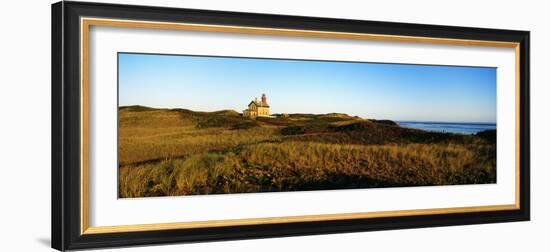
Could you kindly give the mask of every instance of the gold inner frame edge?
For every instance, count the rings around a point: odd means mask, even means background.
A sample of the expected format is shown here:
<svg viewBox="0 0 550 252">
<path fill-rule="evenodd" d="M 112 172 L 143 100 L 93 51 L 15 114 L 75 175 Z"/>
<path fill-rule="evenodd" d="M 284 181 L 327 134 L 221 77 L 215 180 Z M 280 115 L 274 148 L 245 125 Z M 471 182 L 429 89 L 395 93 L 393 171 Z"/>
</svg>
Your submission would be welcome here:
<svg viewBox="0 0 550 252">
<path fill-rule="evenodd" d="M 111 19 L 92 18 L 82 17 L 80 21 L 81 91 L 81 186 L 80 192 L 81 196 L 81 227 L 80 231 L 81 235 L 94 234 L 166 230 L 247 225 L 276 224 L 285 223 L 376 218 L 404 216 L 427 215 L 515 210 L 520 209 L 520 124 L 519 119 L 520 111 L 519 106 L 520 98 L 519 94 L 520 82 L 520 43 L 513 42 L 424 37 L 340 32 L 269 28 L 242 26 L 212 25 L 189 23 L 180 23 Z M 273 217 L 200 221 L 110 226 L 103 226 L 89 227 L 89 91 L 89 26 L 125 27 L 136 28 L 214 32 L 266 35 L 308 37 L 347 39 L 378 41 L 440 44 L 470 46 L 478 46 L 515 48 L 515 70 L 516 84 L 515 115 L 516 127 L 515 200 L 515 204 L 443 208 L 406 210 L 332 214 Z"/>
</svg>

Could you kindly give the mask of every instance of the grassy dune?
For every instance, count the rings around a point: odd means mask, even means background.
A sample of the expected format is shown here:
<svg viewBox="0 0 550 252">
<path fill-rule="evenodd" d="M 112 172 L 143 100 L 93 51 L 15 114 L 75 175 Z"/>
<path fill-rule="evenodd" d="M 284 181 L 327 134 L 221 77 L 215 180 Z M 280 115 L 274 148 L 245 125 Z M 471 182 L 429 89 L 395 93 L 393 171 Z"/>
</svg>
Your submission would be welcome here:
<svg viewBox="0 0 550 252">
<path fill-rule="evenodd" d="M 119 108 L 119 197 L 136 197 L 201 194 L 307 190 L 406 186 L 496 183 L 496 146 L 494 140 L 494 132 L 485 132 L 476 136 L 428 132 L 400 127 L 391 121 L 368 120 L 337 113 L 323 115 L 293 114 L 285 118 L 260 118 L 253 120 L 242 118 L 236 111 L 198 112 L 181 109 L 155 109 L 137 106 Z"/>
</svg>

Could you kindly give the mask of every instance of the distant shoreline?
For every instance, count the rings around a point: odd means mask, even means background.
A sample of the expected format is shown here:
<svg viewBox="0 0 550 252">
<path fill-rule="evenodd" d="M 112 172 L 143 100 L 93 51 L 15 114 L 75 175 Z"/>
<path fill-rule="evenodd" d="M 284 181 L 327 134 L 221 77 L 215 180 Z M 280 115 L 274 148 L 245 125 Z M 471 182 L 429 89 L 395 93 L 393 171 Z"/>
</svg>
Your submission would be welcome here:
<svg viewBox="0 0 550 252">
<path fill-rule="evenodd" d="M 496 130 L 496 124 L 486 123 L 461 123 L 439 122 L 419 122 L 401 121 L 397 121 L 397 124 L 402 127 L 418 129 L 426 131 L 446 133 L 469 134 L 476 134 L 483 131 L 492 130 Z"/>
<path fill-rule="evenodd" d="M 400 121 L 396 120 L 395 122 L 400 123 L 415 123 L 434 124 L 456 124 L 475 125 L 483 125 L 492 126 L 496 126 L 496 123 L 477 122 L 443 122 L 425 121 Z"/>
</svg>

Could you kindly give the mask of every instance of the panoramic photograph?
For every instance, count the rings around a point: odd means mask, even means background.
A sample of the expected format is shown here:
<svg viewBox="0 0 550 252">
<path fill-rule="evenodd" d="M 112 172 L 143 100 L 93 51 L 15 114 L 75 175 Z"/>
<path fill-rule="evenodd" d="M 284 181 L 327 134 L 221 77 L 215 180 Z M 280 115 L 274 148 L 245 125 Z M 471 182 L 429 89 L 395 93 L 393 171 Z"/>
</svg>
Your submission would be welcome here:
<svg viewBox="0 0 550 252">
<path fill-rule="evenodd" d="M 451 66 L 310 60 L 129 53 L 118 53 L 118 198 L 125 198 L 219 194 L 426 186 L 488 184 L 496 183 L 496 67 Z"/>
</svg>

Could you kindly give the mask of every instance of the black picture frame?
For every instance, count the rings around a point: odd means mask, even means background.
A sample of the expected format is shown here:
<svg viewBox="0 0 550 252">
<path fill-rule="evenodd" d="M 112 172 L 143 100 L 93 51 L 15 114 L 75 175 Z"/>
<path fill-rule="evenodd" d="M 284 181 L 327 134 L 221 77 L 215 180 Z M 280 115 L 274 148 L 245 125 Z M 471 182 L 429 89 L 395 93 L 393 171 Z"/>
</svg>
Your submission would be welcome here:
<svg viewBox="0 0 550 252">
<path fill-rule="evenodd" d="M 68 2 L 57 2 L 52 5 L 52 149 L 52 199 L 51 203 L 52 211 L 52 247 L 59 250 L 65 250 L 165 243 L 245 239 L 382 230 L 519 221 L 528 221 L 530 217 L 530 153 L 529 36 L 529 31 L 506 30 L 415 24 L 292 16 L 171 8 L 94 3 Z M 373 218 L 285 223 L 220 227 L 94 234 L 81 234 L 81 172 L 79 168 L 81 160 L 81 142 L 80 77 L 80 18 L 85 16 L 108 18 L 208 24 L 341 32 L 474 40 L 487 40 L 519 43 L 520 56 L 519 79 L 519 127 L 519 172 L 519 209 L 510 210 Z"/>
</svg>

